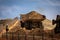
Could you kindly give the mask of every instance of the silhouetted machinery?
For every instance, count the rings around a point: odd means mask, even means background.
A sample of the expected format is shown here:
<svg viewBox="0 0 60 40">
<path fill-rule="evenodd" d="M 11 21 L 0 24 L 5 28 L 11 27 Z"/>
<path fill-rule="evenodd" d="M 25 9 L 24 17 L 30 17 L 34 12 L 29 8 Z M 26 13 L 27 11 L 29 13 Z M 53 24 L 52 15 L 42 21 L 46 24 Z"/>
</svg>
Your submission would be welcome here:
<svg viewBox="0 0 60 40">
<path fill-rule="evenodd" d="M 56 26 L 54 30 L 55 33 L 60 33 L 60 15 L 57 15 L 56 20 L 52 20 L 52 23 L 53 25 L 56 24 Z"/>
<path fill-rule="evenodd" d="M 21 27 L 24 28 L 24 27 L 29 30 L 37 28 L 40 28 L 40 25 L 42 28 L 42 22 L 40 20 L 34 19 L 32 20 L 27 20 L 24 22 L 20 21 L 21 23 Z"/>
<path fill-rule="evenodd" d="M 7 33 L 9 29 L 8 28 L 8 23 L 6 26 L 6 31 Z"/>
<path fill-rule="evenodd" d="M 22 17 L 20 17 L 21 21 L 20 21 L 22 29 L 23 27 L 24 29 L 24 27 L 29 30 L 37 28 L 41 28 L 42 29 L 43 28 L 42 21 L 46 19 L 46 16 L 44 15 L 42 15 L 34 11 L 30 12 L 26 14 L 23 14 L 19 15 Z"/>
</svg>

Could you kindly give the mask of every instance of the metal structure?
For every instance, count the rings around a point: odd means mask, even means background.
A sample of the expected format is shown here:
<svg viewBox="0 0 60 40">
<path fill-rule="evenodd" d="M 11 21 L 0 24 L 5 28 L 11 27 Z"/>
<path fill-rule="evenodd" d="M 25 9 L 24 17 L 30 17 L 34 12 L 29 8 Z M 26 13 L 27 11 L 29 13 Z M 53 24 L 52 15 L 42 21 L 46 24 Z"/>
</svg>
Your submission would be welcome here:
<svg viewBox="0 0 60 40">
<path fill-rule="evenodd" d="M 34 11 L 30 12 L 29 13 L 20 15 L 21 17 L 20 16 L 21 22 L 20 20 L 21 26 L 23 29 L 24 27 L 29 30 L 37 28 L 41 28 L 42 26 L 42 22 L 40 22 L 46 19 L 45 15 L 42 15 Z"/>
<path fill-rule="evenodd" d="M 24 27 L 29 30 L 37 28 L 41 28 L 42 26 L 42 22 L 36 19 L 32 19 L 34 20 L 27 20 L 24 22 L 21 21 L 21 27 L 23 28 Z"/>
<path fill-rule="evenodd" d="M 17 34 L 15 32 L 9 33 L 8 30 L 9 32 L 8 25 L 6 25 L 6 40 L 57 40 L 59 39 L 54 39 L 54 35 L 52 34 L 53 35 L 48 34 L 47 33 L 45 37 L 44 30 L 43 31 L 44 28 L 42 24 L 42 21 L 46 18 L 43 14 L 41 17 L 45 18 L 43 19 L 38 18 L 36 19 L 37 18 L 33 19 L 34 18 L 28 19 L 31 17 L 27 16 L 27 20 L 26 18 L 25 21 L 23 17 L 21 21 L 20 20 L 21 26 L 23 29 L 24 27 L 28 30 L 35 29 L 36 28 L 40 28 L 39 33 L 41 34 L 39 35 L 35 35 L 34 32 L 31 36 L 31 34 L 25 34 L 27 33 L 21 34 L 20 32 L 22 30 L 19 30 L 19 32 Z M 60 33 L 60 15 L 57 15 L 57 16 L 56 20 L 53 20 L 52 24 L 55 25 L 53 24 L 57 24 L 55 30 L 54 28 L 55 33 Z M 47 35 L 50 35 L 48 38 Z M 35 14 L 34 16 L 36 16 Z M 34 13 L 35 13 L 35 12 L 34 11 Z M 29 15 L 29 14 L 28 13 L 28 15 Z M 25 15 L 24 16 L 25 18 Z M 38 15 L 38 17 L 39 17 L 39 16 Z M 22 22 L 22 20 L 23 20 L 23 21 Z M 9 37 L 11 38 L 8 38 Z"/>
<path fill-rule="evenodd" d="M 8 23 L 6 26 L 6 39 L 8 40 L 8 33 L 9 29 L 8 28 Z"/>
<path fill-rule="evenodd" d="M 54 30 L 55 33 L 60 33 L 60 15 L 57 15 L 56 20 L 52 20 L 52 23 L 53 25 L 56 24 L 56 26 Z"/>
</svg>

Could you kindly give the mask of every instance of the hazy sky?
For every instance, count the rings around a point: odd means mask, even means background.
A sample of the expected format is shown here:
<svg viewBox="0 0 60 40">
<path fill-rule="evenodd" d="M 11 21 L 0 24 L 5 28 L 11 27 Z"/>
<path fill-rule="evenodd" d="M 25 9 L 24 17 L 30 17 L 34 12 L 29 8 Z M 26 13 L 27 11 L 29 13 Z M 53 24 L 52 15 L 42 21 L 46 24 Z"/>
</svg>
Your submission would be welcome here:
<svg viewBox="0 0 60 40">
<path fill-rule="evenodd" d="M 17 16 L 19 16 L 19 14 L 22 14 L 27 13 L 31 11 L 36 11 L 44 15 L 47 15 L 45 16 L 49 19 L 54 19 L 58 13 L 59 15 L 60 13 L 60 0 L 0 0 L 0 19 L 3 18 L 13 18 Z"/>
</svg>

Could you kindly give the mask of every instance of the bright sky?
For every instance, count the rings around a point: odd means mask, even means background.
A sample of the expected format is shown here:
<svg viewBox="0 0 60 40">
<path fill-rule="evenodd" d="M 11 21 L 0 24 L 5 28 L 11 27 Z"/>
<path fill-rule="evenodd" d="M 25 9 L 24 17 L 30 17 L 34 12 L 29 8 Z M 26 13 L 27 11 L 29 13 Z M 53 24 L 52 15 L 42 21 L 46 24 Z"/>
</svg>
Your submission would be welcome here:
<svg viewBox="0 0 60 40">
<path fill-rule="evenodd" d="M 17 16 L 19 17 L 19 14 L 22 14 L 27 13 L 31 11 L 38 11 L 36 12 L 43 14 L 44 16 L 45 14 L 47 18 L 50 19 L 55 19 L 57 14 L 59 14 L 60 16 L 60 0 L 0 0 L 0 19 L 5 18 L 13 18 Z"/>
</svg>

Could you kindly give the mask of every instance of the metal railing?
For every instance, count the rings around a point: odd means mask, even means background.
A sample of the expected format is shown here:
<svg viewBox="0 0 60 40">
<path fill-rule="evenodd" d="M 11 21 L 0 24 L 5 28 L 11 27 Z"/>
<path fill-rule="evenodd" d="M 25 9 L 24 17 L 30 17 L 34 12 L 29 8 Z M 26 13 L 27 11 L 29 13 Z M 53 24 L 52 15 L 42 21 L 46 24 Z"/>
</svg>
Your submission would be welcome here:
<svg viewBox="0 0 60 40">
<path fill-rule="evenodd" d="M 12 33 L 7 33 L 4 35 L 2 35 L 2 40 L 5 38 L 7 40 L 60 40 L 60 39 L 55 38 L 53 35 L 49 35 L 48 38 L 45 34 L 43 35 L 39 35 L 41 36 L 36 35 L 32 34 L 34 35 L 27 35 L 25 34 L 23 35 L 19 33 L 16 34 Z"/>
</svg>

